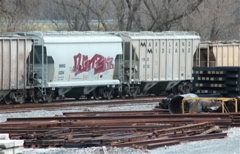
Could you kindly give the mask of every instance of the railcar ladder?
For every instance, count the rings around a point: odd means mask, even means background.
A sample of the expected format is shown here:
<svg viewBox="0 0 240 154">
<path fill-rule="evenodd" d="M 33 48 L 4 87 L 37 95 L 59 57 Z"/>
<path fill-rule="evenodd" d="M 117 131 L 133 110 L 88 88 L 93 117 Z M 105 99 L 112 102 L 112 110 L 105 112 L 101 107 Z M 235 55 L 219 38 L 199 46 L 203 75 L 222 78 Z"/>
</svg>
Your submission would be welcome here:
<svg viewBox="0 0 240 154">
<path fill-rule="evenodd" d="M 42 45 L 42 78 L 41 87 L 42 95 L 45 96 L 46 96 L 46 92 L 47 78 L 47 68 L 48 62 L 47 55 L 45 55 L 45 53 L 48 54 L 45 52 L 44 51 L 44 45 Z"/>
<path fill-rule="evenodd" d="M 44 97 L 46 95 L 46 91 L 47 79 L 47 64 L 44 64 L 42 68 L 42 78 L 43 76 L 41 87 L 42 85 L 42 93 Z"/>
<path fill-rule="evenodd" d="M 31 87 L 35 86 L 34 85 L 34 78 L 35 66 L 34 68 L 35 61 L 35 57 L 34 59 L 35 55 L 35 50 L 34 41 L 32 44 L 32 56 L 31 54 L 31 53 L 30 53 L 28 61 L 28 66 L 27 64 L 28 68 L 28 72 L 27 70 L 28 74 L 27 74 L 28 76 L 28 85 Z M 32 79 L 32 81 L 29 80 Z M 32 60 L 32 64 L 31 62 Z"/>
</svg>

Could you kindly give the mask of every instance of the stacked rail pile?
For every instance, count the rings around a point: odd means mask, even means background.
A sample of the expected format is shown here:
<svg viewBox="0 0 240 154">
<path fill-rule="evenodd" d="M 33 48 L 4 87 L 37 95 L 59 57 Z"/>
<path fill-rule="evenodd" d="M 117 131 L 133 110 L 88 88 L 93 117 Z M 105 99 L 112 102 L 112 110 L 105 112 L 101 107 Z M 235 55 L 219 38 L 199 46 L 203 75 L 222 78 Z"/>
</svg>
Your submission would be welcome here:
<svg viewBox="0 0 240 154">
<path fill-rule="evenodd" d="M 240 96 L 240 67 L 194 67 L 193 70 L 193 78 L 194 76 L 193 85 L 193 89 L 197 92 L 195 93 L 199 95 L 206 94 L 219 94 L 225 97 L 233 97 Z"/>
<path fill-rule="evenodd" d="M 0 133 L 9 133 L 11 139 L 25 139 L 24 147 L 78 147 L 101 146 L 106 145 L 120 147 L 133 147 L 145 149 L 150 149 L 167 145 L 177 144 L 183 141 L 202 140 L 206 139 L 221 138 L 225 137 L 226 133 L 221 133 L 221 128 L 225 128 L 231 126 L 235 121 L 235 126 L 240 125 L 239 121 L 240 114 L 236 113 L 232 114 L 195 114 L 189 115 L 175 114 L 173 115 L 169 114 L 163 110 L 155 110 L 150 111 L 102 112 L 86 112 L 66 113 L 62 116 L 55 117 L 21 118 L 10 118 L 5 122 L 0 124 Z"/>
</svg>

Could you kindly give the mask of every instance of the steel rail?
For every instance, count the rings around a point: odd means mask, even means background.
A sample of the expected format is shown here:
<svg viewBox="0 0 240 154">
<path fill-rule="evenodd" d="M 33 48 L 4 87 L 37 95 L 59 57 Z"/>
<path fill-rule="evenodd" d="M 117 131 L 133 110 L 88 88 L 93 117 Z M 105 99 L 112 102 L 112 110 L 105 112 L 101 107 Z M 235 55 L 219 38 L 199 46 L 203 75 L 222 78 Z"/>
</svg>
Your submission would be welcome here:
<svg viewBox="0 0 240 154">
<path fill-rule="evenodd" d="M 114 143 L 110 145 L 121 148 L 124 147 L 130 147 L 134 144 L 144 146 L 142 145 L 157 143 L 173 141 L 177 141 L 176 140 L 183 142 L 184 141 L 190 141 L 205 140 L 210 139 L 223 138 L 227 136 L 227 133 L 214 133 L 216 134 L 199 135 L 191 136 L 177 137 L 164 139 L 158 138 L 160 139 L 154 139 L 156 138 L 153 139 L 141 141 L 130 142 L 122 143 Z"/>
<path fill-rule="evenodd" d="M 0 111 L 4 111 L 7 109 L 11 110 L 16 109 L 28 109 L 41 108 L 39 107 L 46 108 L 50 108 L 63 107 L 80 106 L 89 106 L 106 105 L 110 105 L 114 104 L 119 105 L 119 104 L 138 103 L 147 103 L 158 102 L 162 100 L 163 98 L 167 98 L 165 97 L 141 97 L 139 98 L 135 98 L 121 99 L 103 100 L 82 100 L 78 101 L 74 100 L 67 100 L 60 102 L 61 101 L 57 101 L 49 103 L 33 103 L 15 104 L 10 104 L 8 105 L 4 104 L 0 104 L 1 108 L 0 107 Z"/>
</svg>

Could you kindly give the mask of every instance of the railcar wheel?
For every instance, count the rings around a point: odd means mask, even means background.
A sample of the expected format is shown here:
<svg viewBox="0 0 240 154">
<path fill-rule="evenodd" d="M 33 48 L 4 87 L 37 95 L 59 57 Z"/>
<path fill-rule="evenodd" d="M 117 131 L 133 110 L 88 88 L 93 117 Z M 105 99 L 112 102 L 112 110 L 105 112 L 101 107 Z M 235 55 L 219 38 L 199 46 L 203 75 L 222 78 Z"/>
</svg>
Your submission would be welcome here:
<svg viewBox="0 0 240 154">
<path fill-rule="evenodd" d="M 179 93 L 182 94 L 186 94 L 191 92 L 192 90 L 192 85 L 188 82 L 185 82 L 181 83 L 179 86 L 178 84 L 178 88 L 177 88 Z"/>
<path fill-rule="evenodd" d="M 123 100 L 126 96 L 126 94 L 122 93 L 119 94 L 120 98 L 123 98 Z"/>
<path fill-rule="evenodd" d="M 113 98 L 117 98 L 118 96 L 118 95 L 115 91 L 112 95 Z"/>
<path fill-rule="evenodd" d="M 52 94 L 46 96 L 46 101 L 49 103 L 53 101 L 53 99 Z"/>
<path fill-rule="evenodd" d="M 172 91 L 173 95 L 178 95 L 179 93 L 177 88 L 176 87 L 176 86 L 172 88 Z"/>
<path fill-rule="evenodd" d="M 7 104 L 12 104 L 13 102 L 13 101 L 9 96 L 8 94 L 4 99 L 4 103 Z"/>
<path fill-rule="evenodd" d="M 186 83 L 184 86 L 184 92 L 186 93 L 190 93 L 192 90 L 192 84 L 190 83 Z"/>
<path fill-rule="evenodd" d="M 102 93 L 103 98 L 106 99 L 110 100 L 112 97 L 112 89 L 110 88 L 105 88 L 107 87 L 103 88 Z"/>
<path fill-rule="evenodd" d="M 88 94 L 84 96 L 89 100 L 93 97 L 92 96 L 91 94 Z"/>
<path fill-rule="evenodd" d="M 100 98 L 99 90 L 97 89 L 95 89 L 92 93 L 95 100 L 100 100 L 101 96 Z"/>
<path fill-rule="evenodd" d="M 136 98 L 137 96 L 137 90 L 136 89 L 132 89 L 131 92 L 131 94 L 130 94 L 132 98 Z"/>
<path fill-rule="evenodd" d="M 121 98 L 126 98 L 127 96 L 130 92 L 130 90 L 128 86 L 124 86 L 122 92 L 119 94 Z"/>
<path fill-rule="evenodd" d="M 27 97 L 26 99 L 25 97 L 25 102 L 28 103 L 30 103 L 32 100 L 32 98 L 28 96 Z"/>
<path fill-rule="evenodd" d="M 10 94 L 12 95 L 11 98 L 13 98 L 16 103 L 23 104 L 25 101 L 25 97 L 27 96 L 27 92 L 24 90 L 19 90 L 16 92 Z"/>
<path fill-rule="evenodd" d="M 19 104 L 23 104 L 25 101 L 24 96 L 22 99 L 21 97 L 18 101 Z"/>
<path fill-rule="evenodd" d="M 136 86 L 136 87 L 130 90 L 130 96 L 134 98 L 138 97 L 137 96 L 140 92 L 140 87 Z"/>
<path fill-rule="evenodd" d="M 40 101 L 40 99 L 35 96 L 34 95 L 32 99 L 33 103 L 39 103 Z"/>
<path fill-rule="evenodd" d="M 41 101 L 41 97 L 42 95 L 40 91 L 35 91 L 34 93 L 33 91 L 32 97 L 32 101 L 35 103 L 39 103 Z"/>
<path fill-rule="evenodd" d="M 111 90 L 109 91 L 107 91 L 106 95 L 106 99 L 110 100 L 112 98 L 112 94 Z"/>
<path fill-rule="evenodd" d="M 79 97 L 75 97 L 75 100 L 79 100 L 80 98 Z"/>
<path fill-rule="evenodd" d="M 178 91 L 180 94 L 184 94 L 183 85 L 184 84 L 180 84 L 179 86 L 178 84 Z"/>
</svg>

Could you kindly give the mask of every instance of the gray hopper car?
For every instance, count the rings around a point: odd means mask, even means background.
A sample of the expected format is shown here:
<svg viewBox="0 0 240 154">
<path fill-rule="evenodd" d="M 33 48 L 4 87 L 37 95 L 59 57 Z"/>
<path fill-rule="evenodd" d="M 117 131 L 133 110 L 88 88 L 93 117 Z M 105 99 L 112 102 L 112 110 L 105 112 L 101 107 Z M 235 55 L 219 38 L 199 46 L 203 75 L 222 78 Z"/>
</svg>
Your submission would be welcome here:
<svg viewBox="0 0 240 154">
<path fill-rule="evenodd" d="M 170 31 L 168 32 L 42 32 L 8 33 L 12 37 L 4 38 L 0 38 L 0 58 L 2 61 L 0 65 L 0 77 L 1 81 L 0 86 L 0 100 L 8 104 L 15 102 L 21 103 L 31 101 L 35 102 L 44 101 L 49 101 L 66 97 L 78 99 L 82 96 L 89 98 L 102 99 L 110 99 L 113 97 L 135 97 L 140 94 L 144 95 L 147 94 L 188 93 L 191 87 L 190 85 L 192 78 L 193 56 L 197 50 L 200 39 L 199 35 L 193 32 L 184 32 Z"/>
<path fill-rule="evenodd" d="M 123 41 L 123 62 L 124 74 L 122 82 L 124 87 L 123 93 L 125 89 L 132 91 L 133 95 L 137 92 L 159 94 L 167 92 L 182 93 L 189 93 L 191 86 L 189 85 L 192 77 L 193 56 L 197 50 L 200 39 L 199 35 L 193 32 L 177 32 L 170 31 L 166 32 L 157 32 L 123 33 L 119 34 Z"/>
<path fill-rule="evenodd" d="M 30 89 L 30 85 L 26 82 L 28 81 L 27 72 L 28 67 L 27 64 L 27 59 L 29 56 L 30 52 L 32 49 L 32 39 L 31 39 L 24 37 L 20 37 L 16 36 L 12 37 L 5 36 L 0 38 L 0 58 L 1 62 L 0 63 L 0 100 L 4 100 L 4 102 L 8 104 L 12 102 L 18 102 L 23 103 L 25 100 L 25 95 L 26 89 Z"/>
</svg>

